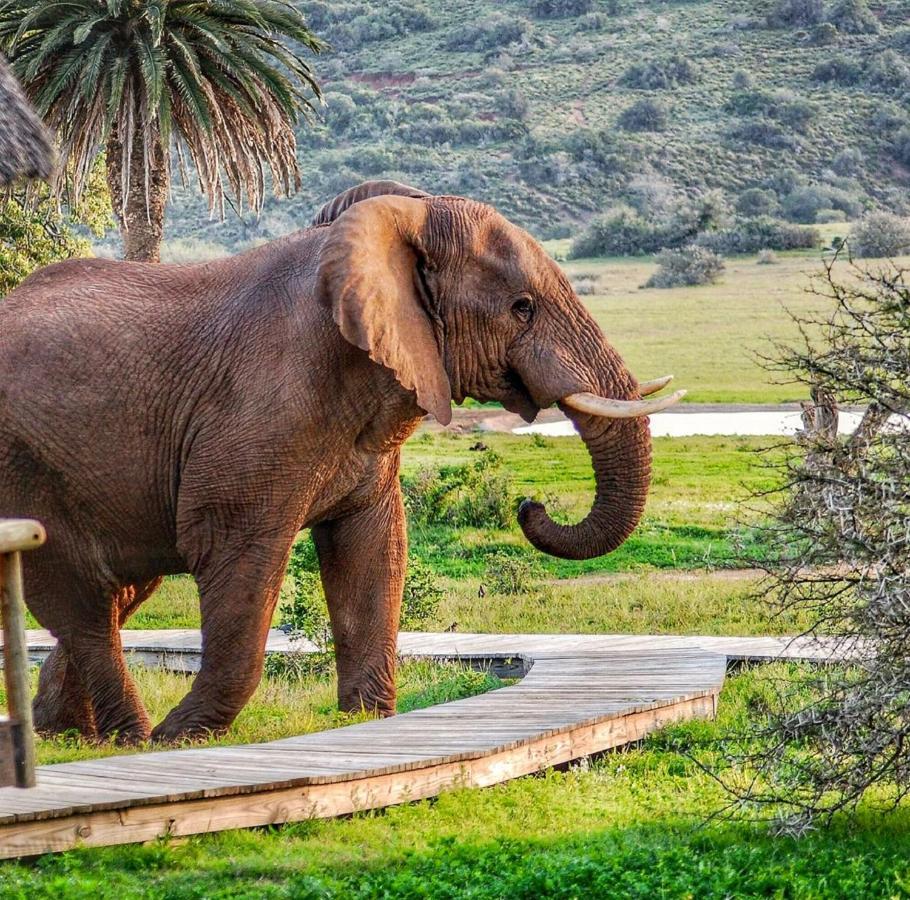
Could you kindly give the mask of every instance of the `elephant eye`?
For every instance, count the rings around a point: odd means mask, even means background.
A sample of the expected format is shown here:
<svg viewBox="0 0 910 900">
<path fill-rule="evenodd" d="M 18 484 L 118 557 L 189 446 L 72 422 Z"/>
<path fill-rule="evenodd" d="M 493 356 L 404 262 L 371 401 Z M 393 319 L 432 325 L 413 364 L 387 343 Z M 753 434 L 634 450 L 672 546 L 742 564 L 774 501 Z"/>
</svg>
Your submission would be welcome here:
<svg viewBox="0 0 910 900">
<path fill-rule="evenodd" d="M 529 322 L 533 314 L 533 303 L 527 298 L 520 298 L 513 303 L 511 309 L 516 318 L 523 322 Z"/>
</svg>

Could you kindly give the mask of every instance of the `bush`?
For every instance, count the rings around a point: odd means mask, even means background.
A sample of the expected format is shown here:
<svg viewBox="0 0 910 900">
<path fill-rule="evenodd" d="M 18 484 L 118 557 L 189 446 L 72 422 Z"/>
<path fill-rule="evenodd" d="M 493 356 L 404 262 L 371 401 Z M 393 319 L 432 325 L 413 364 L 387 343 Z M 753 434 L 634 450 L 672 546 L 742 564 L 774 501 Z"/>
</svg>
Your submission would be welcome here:
<svg viewBox="0 0 910 900">
<path fill-rule="evenodd" d="M 515 493 L 511 477 L 502 467 L 502 458 L 493 451 L 484 451 L 475 462 L 434 468 L 424 467 L 413 476 L 402 478 L 405 503 L 411 521 L 426 525 L 466 526 L 496 528 L 509 528 L 512 521 Z"/>
<path fill-rule="evenodd" d="M 847 218 L 854 218 L 861 210 L 862 206 L 857 198 L 845 190 L 828 185 L 815 184 L 798 188 L 783 199 L 782 204 L 785 217 L 792 221 L 806 223 L 816 223 L 819 211 L 827 209 L 841 210 Z"/>
<path fill-rule="evenodd" d="M 667 58 L 634 65 L 627 69 L 620 79 L 620 83 L 628 87 L 647 90 L 662 90 L 675 87 L 678 85 L 694 83 L 699 75 L 692 62 L 677 53 Z"/>
<path fill-rule="evenodd" d="M 873 258 L 894 257 L 910 253 L 910 219 L 900 217 L 884 211 L 877 211 L 868 214 L 853 226 L 849 233 L 848 246 L 852 255 L 860 257 Z"/>
<path fill-rule="evenodd" d="M 528 593 L 534 589 L 541 574 L 540 563 L 526 555 L 517 555 L 501 550 L 486 556 L 485 581 L 492 592 L 510 596 Z"/>
<path fill-rule="evenodd" d="M 779 149 L 794 150 L 798 145 L 796 138 L 780 125 L 770 119 L 747 119 L 740 122 L 732 127 L 728 133 L 729 138 L 742 143 L 756 145 L 772 149 Z"/>
<path fill-rule="evenodd" d="M 825 83 L 835 83 L 845 86 L 851 86 L 859 84 L 863 77 L 863 67 L 858 63 L 845 57 L 836 57 L 820 63 L 815 66 L 811 76 L 813 80 Z"/>
<path fill-rule="evenodd" d="M 808 124 L 816 116 L 816 107 L 812 102 L 797 97 L 788 91 L 778 91 L 772 92 L 757 90 L 735 92 L 725 106 L 726 110 L 741 116 L 764 116 L 775 120 L 795 131 L 803 132 Z"/>
<path fill-rule="evenodd" d="M 776 210 L 778 205 L 777 198 L 773 191 L 759 188 L 750 188 L 740 194 L 736 202 L 736 209 L 739 214 L 747 218 L 752 218 L 760 216 L 772 215 Z"/>
<path fill-rule="evenodd" d="M 525 20 L 501 14 L 494 14 L 479 21 L 459 28 L 448 36 L 445 42 L 445 49 L 456 51 L 487 51 L 522 41 L 531 33 L 531 24 Z"/>
<path fill-rule="evenodd" d="M 768 249 L 764 249 L 758 252 L 757 264 L 764 265 L 769 265 L 776 264 L 778 261 L 777 257 L 773 250 Z"/>
<path fill-rule="evenodd" d="M 682 248 L 662 250 L 657 257 L 658 268 L 643 286 L 647 288 L 670 288 L 680 286 L 690 286 L 714 283 L 725 269 L 724 262 L 719 255 L 696 243 Z"/>
<path fill-rule="evenodd" d="M 731 227 L 700 235 L 696 243 L 721 255 L 752 254 L 765 249 L 783 251 L 799 249 L 811 249 L 820 246 L 821 236 L 816 229 L 802 227 L 766 217 L 737 220 Z"/>
<path fill-rule="evenodd" d="M 835 27 L 839 32 L 847 34 L 877 34 L 880 29 L 879 22 L 869 9 L 865 0 L 840 0 L 828 14 L 828 22 Z"/>
<path fill-rule="evenodd" d="M 753 85 L 753 77 L 749 71 L 742 69 L 738 69 L 733 73 L 732 82 L 733 88 L 738 91 L 744 91 L 752 89 Z"/>
<path fill-rule="evenodd" d="M 863 166 L 863 155 L 857 148 L 848 148 L 836 154 L 831 163 L 831 167 L 834 172 L 840 175 L 845 176 L 855 175 Z"/>
<path fill-rule="evenodd" d="M 661 101 L 644 98 L 637 101 L 623 111 L 618 118 L 617 124 L 626 131 L 640 132 L 644 131 L 657 132 L 665 130 L 668 119 L 667 107 Z"/>
<path fill-rule="evenodd" d="M 612 208 L 592 221 L 581 235 L 573 241 L 569 254 L 570 258 L 580 258 L 604 256 L 623 256 L 657 252 L 664 246 L 667 239 L 667 228 L 650 221 L 628 206 L 620 205 Z"/>
<path fill-rule="evenodd" d="M 530 7 L 531 12 L 535 17 L 543 19 L 550 19 L 576 17 L 590 13 L 594 7 L 593 0 L 531 0 Z"/>
<path fill-rule="evenodd" d="M 768 16 L 768 25 L 773 28 L 802 28 L 815 25 L 823 21 L 824 17 L 824 7 L 823 0 L 778 0 L 777 4 Z"/>
<path fill-rule="evenodd" d="M 830 22 L 822 22 L 814 27 L 812 31 L 811 38 L 812 43 L 817 46 L 828 46 L 836 43 L 838 36 L 838 28 Z"/>
<path fill-rule="evenodd" d="M 910 90 L 910 67 L 901 54 L 891 49 L 887 49 L 883 53 L 874 54 L 864 69 L 864 83 L 866 87 L 894 94 L 900 94 Z"/>
</svg>

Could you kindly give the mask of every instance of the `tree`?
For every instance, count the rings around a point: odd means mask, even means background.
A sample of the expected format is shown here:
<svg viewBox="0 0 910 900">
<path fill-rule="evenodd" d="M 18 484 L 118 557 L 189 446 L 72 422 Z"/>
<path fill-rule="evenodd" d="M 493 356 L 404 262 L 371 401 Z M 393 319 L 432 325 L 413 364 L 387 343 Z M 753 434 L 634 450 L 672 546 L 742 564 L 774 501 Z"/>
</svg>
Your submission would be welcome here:
<svg viewBox="0 0 910 900">
<path fill-rule="evenodd" d="M 288 192 L 300 184 L 293 125 L 300 114 L 320 92 L 310 69 L 298 52 L 281 42 L 285 38 L 316 53 L 322 46 L 295 8 L 278 0 L 8 0 L 0 5 L 0 45 L 45 122 L 57 132 L 65 172 L 54 185 L 55 194 L 78 204 L 99 151 L 106 150 L 107 181 L 128 259 L 158 261 L 173 158 L 183 176 L 190 161 L 211 208 L 223 213 L 226 192 L 241 208 L 244 200 L 256 210 L 263 204 L 267 168 L 277 191 Z"/>
<path fill-rule="evenodd" d="M 831 262 L 821 292 L 831 312 L 818 322 L 802 322 L 803 346 L 787 352 L 781 367 L 790 377 L 812 387 L 813 403 L 803 405 L 806 429 L 783 463 L 784 482 L 766 544 L 773 549 L 764 590 L 771 590 L 776 611 L 794 611 L 824 643 L 831 663 L 821 668 L 800 668 L 768 703 L 767 713 L 755 726 L 743 760 L 751 774 L 747 789 L 737 792 L 747 803 L 777 810 L 784 825 L 793 831 L 854 806 L 867 794 L 891 806 L 910 793 L 910 503 L 910 450 L 906 430 L 910 408 L 910 280 L 907 272 L 888 265 L 875 270 L 853 269 L 851 279 L 835 279 Z M 838 436 L 838 405 L 846 402 L 864 406 L 861 422 L 850 434 Z"/>
</svg>

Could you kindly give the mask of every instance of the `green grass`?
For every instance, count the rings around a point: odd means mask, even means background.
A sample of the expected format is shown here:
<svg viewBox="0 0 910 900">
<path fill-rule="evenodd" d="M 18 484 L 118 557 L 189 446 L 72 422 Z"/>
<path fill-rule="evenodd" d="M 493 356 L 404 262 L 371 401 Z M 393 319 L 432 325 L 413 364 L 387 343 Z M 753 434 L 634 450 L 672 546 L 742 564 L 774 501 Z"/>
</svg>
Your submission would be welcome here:
<svg viewBox="0 0 910 900">
<path fill-rule="evenodd" d="M 745 722 L 767 678 L 787 673 L 775 667 L 732 677 L 722 693 L 718 723 L 694 722 L 666 729 L 626 752 L 609 754 L 566 771 L 513 781 L 483 790 L 456 790 L 431 800 L 345 818 L 104 849 L 75 851 L 22 864 L 0 865 L 0 894 L 5 898 L 390 898 L 487 898 L 738 897 L 829 898 L 901 897 L 910 893 L 910 819 L 905 809 L 884 817 L 867 803 L 856 818 L 809 834 L 800 841 L 772 837 L 764 825 L 706 820 L 726 799 L 720 788 L 694 764 L 688 753 L 706 762 L 721 762 L 712 741 Z"/>
<path fill-rule="evenodd" d="M 651 258 L 578 260 L 561 263 L 571 277 L 589 276 L 597 279 L 597 293 L 583 298 L 603 330 L 635 374 L 643 381 L 669 372 L 675 375 L 674 386 L 689 390 L 686 403 L 780 403 L 808 399 L 804 386 L 774 383 L 778 377 L 764 369 L 761 357 L 776 357 L 776 344 L 796 341 L 799 335 L 789 313 L 805 317 L 826 309 L 826 301 L 808 292 L 810 277 L 823 271 L 818 254 L 780 254 L 776 265 L 759 265 L 754 256 L 727 259 L 725 272 L 716 284 L 668 289 L 640 289 L 656 267 Z"/>
</svg>

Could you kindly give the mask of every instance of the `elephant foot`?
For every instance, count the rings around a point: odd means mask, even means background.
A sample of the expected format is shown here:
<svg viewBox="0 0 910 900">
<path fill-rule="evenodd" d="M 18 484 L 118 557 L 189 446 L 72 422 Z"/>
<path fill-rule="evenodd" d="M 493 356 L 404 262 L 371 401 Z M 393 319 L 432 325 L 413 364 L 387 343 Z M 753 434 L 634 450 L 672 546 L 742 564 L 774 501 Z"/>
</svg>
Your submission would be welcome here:
<svg viewBox="0 0 910 900">
<path fill-rule="evenodd" d="M 40 669 L 38 691 L 33 704 L 33 719 L 36 732 L 46 736 L 75 732 L 90 740 L 96 739 L 98 734 L 92 705 L 72 662 L 60 647 L 53 650 Z"/>
<path fill-rule="evenodd" d="M 341 711 L 357 714 L 365 712 L 385 718 L 396 714 L 396 694 L 394 688 L 390 691 L 388 689 L 378 690 L 374 687 L 339 687 L 338 704 Z"/>
</svg>

